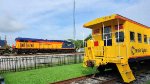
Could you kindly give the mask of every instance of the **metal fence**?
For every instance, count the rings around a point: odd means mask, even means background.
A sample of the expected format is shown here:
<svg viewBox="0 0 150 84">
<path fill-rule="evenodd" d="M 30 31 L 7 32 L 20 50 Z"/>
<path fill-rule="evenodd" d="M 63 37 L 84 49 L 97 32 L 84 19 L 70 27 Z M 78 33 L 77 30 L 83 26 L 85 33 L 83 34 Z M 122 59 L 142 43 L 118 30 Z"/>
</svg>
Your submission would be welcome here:
<svg viewBox="0 0 150 84">
<path fill-rule="evenodd" d="M 8 72 L 12 72 L 23 71 L 28 70 L 41 68 L 48 67 L 58 66 L 70 64 L 82 63 L 83 58 L 83 54 L 74 54 L 70 55 L 62 55 L 58 56 L 54 55 L 50 56 L 40 56 L 24 57 L 13 57 L 1 58 L 0 61 L 0 74 Z"/>
</svg>

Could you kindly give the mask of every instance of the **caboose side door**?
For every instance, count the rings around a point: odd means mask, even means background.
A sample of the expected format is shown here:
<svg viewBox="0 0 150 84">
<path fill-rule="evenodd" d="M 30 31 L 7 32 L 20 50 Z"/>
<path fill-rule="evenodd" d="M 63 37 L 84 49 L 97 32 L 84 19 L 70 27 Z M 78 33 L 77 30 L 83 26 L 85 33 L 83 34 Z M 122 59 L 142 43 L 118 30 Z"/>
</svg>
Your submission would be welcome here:
<svg viewBox="0 0 150 84">
<path fill-rule="evenodd" d="M 111 32 L 112 32 L 111 26 L 107 26 L 109 27 L 104 27 L 102 30 L 102 35 L 103 33 L 102 38 L 104 42 L 104 46 L 112 46 L 112 36 Z"/>
</svg>

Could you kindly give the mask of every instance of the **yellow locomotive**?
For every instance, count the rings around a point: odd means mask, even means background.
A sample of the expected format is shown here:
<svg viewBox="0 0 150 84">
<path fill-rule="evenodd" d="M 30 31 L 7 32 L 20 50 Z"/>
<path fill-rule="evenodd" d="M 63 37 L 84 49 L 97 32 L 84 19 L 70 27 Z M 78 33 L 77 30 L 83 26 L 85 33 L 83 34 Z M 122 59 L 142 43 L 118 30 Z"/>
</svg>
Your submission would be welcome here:
<svg viewBox="0 0 150 84">
<path fill-rule="evenodd" d="M 74 44 L 71 42 L 64 40 L 51 40 L 43 39 L 27 38 L 17 38 L 15 39 L 16 43 L 16 46 L 13 46 L 14 50 L 17 54 L 21 54 L 23 53 L 27 54 L 32 53 L 45 53 L 58 52 L 62 52 L 64 53 L 69 52 L 73 52 L 75 51 Z"/>
<path fill-rule="evenodd" d="M 99 18 L 98 18 L 89 22 L 83 25 L 86 28 L 92 29 L 92 39 L 87 41 L 87 45 L 85 48 L 85 52 L 84 61 L 83 65 L 86 67 L 97 66 L 95 67 L 100 67 L 105 66 L 109 64 L 115 64 L 117 67 L 121 75 L 124 82 L 129 83 L 134 80 L 135 80 L 135 78 L 129 66 L 129 61 L 135 61 L 141 59 L 141 60 L 145 58 L 150 58 L 150 31 L 149 27 L 132 20 L 122 16 L 118 14 L 114 14 L 112 15 Z"/>
</svg>

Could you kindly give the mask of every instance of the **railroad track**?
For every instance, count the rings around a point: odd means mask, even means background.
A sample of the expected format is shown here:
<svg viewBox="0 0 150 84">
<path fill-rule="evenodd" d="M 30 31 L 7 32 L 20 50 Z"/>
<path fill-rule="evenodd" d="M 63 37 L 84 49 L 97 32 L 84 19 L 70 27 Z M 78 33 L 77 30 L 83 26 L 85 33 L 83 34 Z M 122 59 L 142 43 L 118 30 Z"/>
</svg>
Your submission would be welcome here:
<svg viewBox="0 0 150 84">
<path fill-rule="evenodd" d="M 150 67 L 148 65 L 150 64 L 145 64 L 145 66 L 142 66 L 144 67 L 140 70 L 133 70 L 133 71 L 135 75 L 136 80 L 132 82 L 134 83 L 131 84 L 150 84 L 146 82 L 149 81 L 150 81 Z"/>
<path fill-rule="evenodd" d="M 78 81 L 74 81 L 71 83 L 69 84 L 116 84 L 118 80 L 118 78 L 114 76 L 115 75 L 112 73 L 108 75 L 107 73 L 105 74 L 101 74 L 103 75 L 97 74 L 94 76 L 87 78 L 83 80 Z M 108 73 L 109 73 L 109 72 L 108 71 Z M 113 74 L 113 75 L 112 75 L 112 74 Z"/>
<path fill-rule="evenodd" d="M 52 83 L 53 84 L 115 84 L 117 80 L 117 78 L 113 76 L 105 74 L 99 76 L 98 72 L 97 74 L 88 75 L 79 77 L 66 80 L 62 81 L 60 81 Z"/>
<path fill-rule="evenodd" d="M 135 78 L 136 76 L 136 81 L 135 81 L 131 84 L 150 84 L 146 82 L 149 81 L 150 81 L 150 71 L 146 71 L 146 72 L 140 74 L 136 74 Z"/>
<path fill-rule="evenodd" d="M 118 71 L 109 70 L 111 71 L 107 71 L 103 73 L 98 73 L 93 75 L 89 75 L 75 78 L 66 80 L 53 83 L 51 84 L 124 84 L 123 80 L 121 78 L 120 74 L 118 74 Z M 133 69 L 133 72 L 135 76 L 136 80 L 130 83 L 131 84 L 148 84 L 147 81 L 150 81 L 150 67 L 148 66 L 144 66 L 143 68 L 139 70 L 137 69 Z M 147 65 L 149 64 L 144 64 Z"/>
<path fill-rule="evenodd" d="M 85 80 L 86 79 L 92 77 L 92 75 L 85 75 L 87 76 L 83 76 L 79 77 L 66 80 L 55 82 L 50 84 L 70 84 L 75 81 Z"/>
<path fill-rule="evenodd" d="M 118 77 L 106 76 L 94 77 L 91 75 L 86 75 L 88 76 L 83 76 L 79 77 L 66 80 L 55 82 L 50 84 L 124 84 L 122 80 L 123 79 L 116 78 Z M 147 72 L 143 73 L 138 74 L 140 73 L 136 74 L 135 78 L 136 76 L 136 80 L 129 84 L 146 84 L 147 81 L 150 80 L 150 71 L 146 71 Z"/>
<path fill-rule="evenodd" d="M 111 78 L 105 77 L 107 78 L 101 77 L 102 78 L 92 77 L 92 75 L 87 75 L 89 76 L 83 76 L 79 77 L 66 80 L 53 83 L 50 84 L 115 84 L 115 83 L 117 79 L 115 78 Z"/>
<path fill-rule="evenodd" d="M 84 80 L 79 81 L 75 81 L 69 84 L 115 84 L 117 79 L 116 78 L 102 77 L 91 77 L 93 78 L 89 78 Z"/>
</svg>

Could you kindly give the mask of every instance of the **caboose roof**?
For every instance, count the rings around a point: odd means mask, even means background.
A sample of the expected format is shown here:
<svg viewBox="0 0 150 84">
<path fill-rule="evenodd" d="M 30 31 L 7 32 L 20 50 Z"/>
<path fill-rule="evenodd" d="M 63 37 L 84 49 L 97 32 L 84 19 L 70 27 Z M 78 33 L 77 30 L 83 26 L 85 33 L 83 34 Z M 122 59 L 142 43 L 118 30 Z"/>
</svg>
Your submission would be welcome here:
<svg viewBox="0 0 150 84">
<path fill-rule="evenodd" d="M 85 28 L 92 28 L 93 24 L 94 25 L 108 21 L 116 19 L 120 19 L 126 21 L 128 21 L 135 24 L 142 26 L 146 28 L 150 28 L 150 27 L 147 26 L 137 22 L 125 17 L 118 14 L 114 14 L 112 15 L 99 18 L 96 19 L 89 22 L 85 24 L 84 25 Z"/>
</svg>

